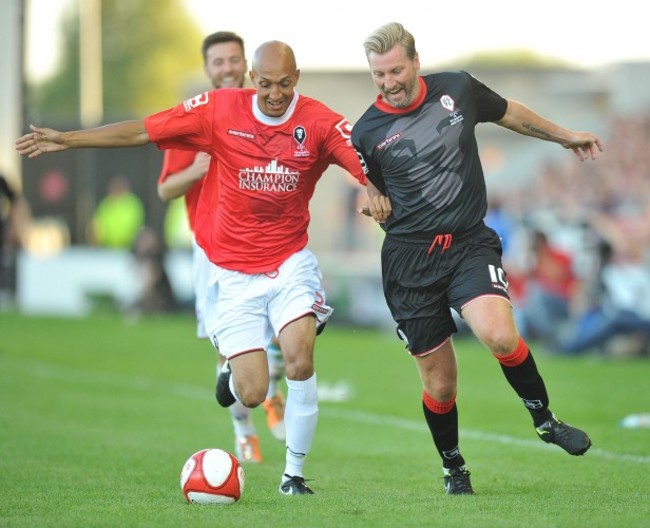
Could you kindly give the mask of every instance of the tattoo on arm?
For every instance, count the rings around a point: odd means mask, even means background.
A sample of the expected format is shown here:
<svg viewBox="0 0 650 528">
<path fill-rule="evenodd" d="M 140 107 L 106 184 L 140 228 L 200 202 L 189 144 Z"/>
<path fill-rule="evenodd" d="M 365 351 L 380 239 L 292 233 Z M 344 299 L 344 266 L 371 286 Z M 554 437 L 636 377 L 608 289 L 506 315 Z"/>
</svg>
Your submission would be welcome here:
<svg viewBox="0 0 650 528">
<path fill-rule="evenodd" d="M 529 123 L 523 121 L 522 127 L 528 131 L 531 135 L 544 139 L 551 141 L 553 140 L 552 136 L 543 130 L 539 128 L 533 126 Z"/>
</svg>

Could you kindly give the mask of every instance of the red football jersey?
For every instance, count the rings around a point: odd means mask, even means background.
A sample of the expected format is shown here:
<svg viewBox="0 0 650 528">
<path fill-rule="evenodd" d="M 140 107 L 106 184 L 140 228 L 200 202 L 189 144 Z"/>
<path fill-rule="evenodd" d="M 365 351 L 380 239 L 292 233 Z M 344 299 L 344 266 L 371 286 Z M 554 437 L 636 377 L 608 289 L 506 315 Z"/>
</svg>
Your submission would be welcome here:
<svg viewBox="0 0 650 528">
<path fill-rule="evenodd" d="M 273 272 L 291 255 L 305 247 L 308 239 L 309 210 L 308 206 L 318 180 L 330 164 L 338 164 L 365 185 L 366 179 L 358 157 L 350 142 L 351 125 L 345 118 L 314 99 L 296 94 L 287 112 L 282 117 L 272 118 L 264 115 L 258 110 L 255 89 L 230 89 L 205 92 L 173 108 L 147 117 L 144 122 L 150 139 L 162 149 L 173 148 L 207 152 L 213 157 L 199 197 L 195 220 L 195 237 L 211 261 L 225 268 L 247 273 Z"/>
<path fill-rule="evenodd" d="M 181 171 L 190 166 L 194 161 L 197 152 L 183 150 L 171 149 L 165 151 L 162 169 L 158 181 L 160 183 L 164 182 L 170 175 Z M 190 229 L 194 232 L 195 228 L 195 218 L 199 195 L 203 184 L 203 178 L 194 183 L 184 196 Z"/>
</svg>

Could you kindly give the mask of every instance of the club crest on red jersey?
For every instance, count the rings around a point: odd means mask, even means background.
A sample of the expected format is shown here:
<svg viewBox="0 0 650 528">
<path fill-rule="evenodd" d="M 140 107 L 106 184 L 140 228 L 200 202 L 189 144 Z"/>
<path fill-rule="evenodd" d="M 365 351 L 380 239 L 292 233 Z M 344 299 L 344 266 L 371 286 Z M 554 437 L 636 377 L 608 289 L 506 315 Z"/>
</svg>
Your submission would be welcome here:
<svg viewBox="0 0 650 528">
<path fill-rule="evenodd" d="M 305 149 L 304 145 L 306 137 L 306 131 L 304 127 L 302 126 L 298 126 L 294 128 L 293 133 L 293 137 L 297 144 L 299 149 Z"/>
<path fill-rule="evenodd" d="M 306 128 L 300 124 L 293 129 L 293 138 L 296 143 L 297 148 L 294 152 L 294 157 L 309 157 L 310 153 L 305 144 L 307 136 Z"/>
</svg>

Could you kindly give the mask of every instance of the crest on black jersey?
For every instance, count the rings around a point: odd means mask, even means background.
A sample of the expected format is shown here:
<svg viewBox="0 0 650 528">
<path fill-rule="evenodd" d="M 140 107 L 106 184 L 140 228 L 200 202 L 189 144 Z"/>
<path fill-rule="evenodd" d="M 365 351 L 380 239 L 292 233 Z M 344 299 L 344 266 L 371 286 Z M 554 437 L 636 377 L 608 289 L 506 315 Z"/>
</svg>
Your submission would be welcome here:
<svg viewBox="0 0 650 528">
<path fill-rule="evenodd" d="M 440 97 L 440 102 L 443 107 L 451 112 L 453 112 L 455 108 L 455 103 L 453 99 L 448 95 L 442 95 L 444 96 Z"/>
</svg>

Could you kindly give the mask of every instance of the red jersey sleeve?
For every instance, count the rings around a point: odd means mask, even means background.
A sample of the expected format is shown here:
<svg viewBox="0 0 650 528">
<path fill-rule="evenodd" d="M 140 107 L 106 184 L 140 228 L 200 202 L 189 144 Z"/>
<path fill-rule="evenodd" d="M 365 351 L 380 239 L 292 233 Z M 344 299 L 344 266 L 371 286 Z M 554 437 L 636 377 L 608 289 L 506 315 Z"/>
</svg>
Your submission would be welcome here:
<svg viewBox="0 0 650 528">
<path fill-rule="evenodd" d="M 150 139 L 161 149 L 169 149 L 174 148 L 184 150 L 204 151 L 209 152 L 212 143 L 213 125 L 213 119 L 216 91 L 205 92 L 187 100 L 173 108 L 153 114 L 143 120 Z"/>
<path fill-rule="evenodd" d="M 334 125 L 330 131 L 325 144 L 325 148 L 328 156 L 332 158 L 336 164 L 348 171 L 361 184 L 365 186 L 367 183 L 367 179 L 358 155 L 352 145 L 351 136 L 352 126 L 346 118 L 339 116 L 340 119 Z"/>
</svg>

